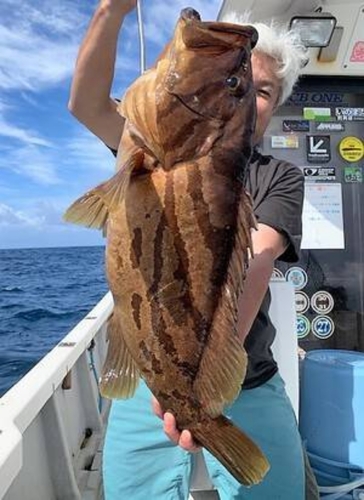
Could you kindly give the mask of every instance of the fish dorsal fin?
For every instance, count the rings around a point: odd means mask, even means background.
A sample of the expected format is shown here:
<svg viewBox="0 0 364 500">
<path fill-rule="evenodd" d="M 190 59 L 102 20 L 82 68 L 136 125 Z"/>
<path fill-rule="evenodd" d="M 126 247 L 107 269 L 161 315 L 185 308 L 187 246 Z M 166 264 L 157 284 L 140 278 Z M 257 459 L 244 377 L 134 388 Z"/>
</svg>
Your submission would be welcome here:
<svg viewBox="0 0 364 500">
<path fill-rule="evenodd" d="M 245 376 L 247 365 L 247 354 L 238 336 L 237 328 L 238 314 L 238 299 L 242 290 L 248 264 L 249 256 L 253 254 L 251 236 L 251 231 L 256 225 L 252 209 L 252 204 L 249 196 L 243 191 L 239 211 L 238 229 L 234 247 L 229 264 L 227 279 L 221 295 L 217 309 L 215 313 L 208 341 L 203 354 L 197 376 L 194 383 L 195 394 L 208 414 L 215 417 L 222 413 L 225 406 L 232 403 L 239 394 Z"/>
<path fill-rule="evenodd" d="M 126 399 L 132 397 L 134 394 L 139 382 L 139 373 L 136 365 L 127 347 L 120 327 L 120 323 L 114 313 L 108 323 L 108 338 L 109 342 L 107 356 L 104 365 L 100 383 L 100 391 L 103 397 L 114 399 Z"/>
<path fill-rule="evenodd" d="M 127 159 L 120 167 L 117 172 L 112 178 L 93 189 L 75 201 L 67 210 L 63 216 L 66 221 L 94 228 L 101 229 L 105 228 L 109 213 L 117 208 L 124 197 L 129 183 L 130 176 L 133 170 L 140 168 L 143 163 L 144 153 L 139 149 L 132 154 Z"/>
</svg>

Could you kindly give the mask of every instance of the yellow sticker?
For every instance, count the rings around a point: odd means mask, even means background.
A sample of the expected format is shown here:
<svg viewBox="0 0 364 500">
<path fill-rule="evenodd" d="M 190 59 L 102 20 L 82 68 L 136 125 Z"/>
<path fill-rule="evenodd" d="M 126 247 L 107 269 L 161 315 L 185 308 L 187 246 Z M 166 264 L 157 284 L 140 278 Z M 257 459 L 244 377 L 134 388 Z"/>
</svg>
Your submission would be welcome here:
<svg viewBox="0 0 364 500">
<path fill-rule="evenodd" d="M 362 140 L 353 136 L 349 136 L 342 139 L 339 144 L 339 151 L 342 158 L 348 162 L 357 162 L 361 160 L 364 156 L 364 144 Z"/>
</svg>

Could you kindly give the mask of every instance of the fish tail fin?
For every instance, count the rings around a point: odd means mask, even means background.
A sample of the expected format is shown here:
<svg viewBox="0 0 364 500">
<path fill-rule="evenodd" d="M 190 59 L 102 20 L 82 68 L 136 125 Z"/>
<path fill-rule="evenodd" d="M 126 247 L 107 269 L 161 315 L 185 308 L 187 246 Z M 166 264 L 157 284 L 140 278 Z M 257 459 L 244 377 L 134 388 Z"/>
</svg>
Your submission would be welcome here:
<svg viewBox="0 0 364 500">
<path fill-rule="evenodd" d="M 144 156 L 143 151 L 139 150 L 130 156 L 128 160 L 113 177 L 85 194 L 78 199 L 68 208 L 63 217 L 65 221 L 94 228 L 101 229 L 105 228 L 110 211 L 114 210 L 118 206 L 125 196 L 125 193 L 129 183 L 130 176 L 133 170 L 141 166 Z"/>
<path fill-rule="evenodd" d="M 241 483 L 248 486 L 259 483 L 270 468 L 269 463 L 259 447 L 241 430 L 237 427 L 228 419 L 222 415 L 207 422 L 205 421 L 189 429 L 196 440 L 219 460 L 232 475 Z"/>
</svg>

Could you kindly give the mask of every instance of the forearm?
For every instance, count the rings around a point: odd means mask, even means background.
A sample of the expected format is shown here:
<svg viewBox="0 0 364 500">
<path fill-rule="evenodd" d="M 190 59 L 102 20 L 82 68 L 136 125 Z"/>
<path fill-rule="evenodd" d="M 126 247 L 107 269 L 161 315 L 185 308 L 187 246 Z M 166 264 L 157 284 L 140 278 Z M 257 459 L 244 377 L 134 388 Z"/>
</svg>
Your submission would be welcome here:
<svg viewBox="0 0 364 500">
<path fill-rule="evenodd" d="M 72 113 L 92 131 L 104 139 L 104 122 L 111 125 L 117 130 L 122 128 L 121 117 L 119 125 L 114 101 L 110 98 L 110 94 L 113 80 L 118 38 L 121 26 L 126 15 L 132 7 L 132 1 L 112 0 L 102 0 L 96 10 L 80 48 L 76 64 L 70 93 L 69 108 Z M 119 137 L 111 138 L 113 144 L 108 145 L 113 146 Z"/>
<path fill-rule="evenodd" d="M 119 31 L 124 17 L 123 13 L 112 7 L 105 2 L 101 2 L 98 7 L 92 19 L 85 37 L 80 47 L 71 88 L 69 106 L 72 111 L 79 112 L 88 112 L 94 108 L 105 106 L 108 102 L 114 74 L 114 70 L 116 55 L 116 50 Z"/>
<path fill-rule="evenodd" d="M 244 285 L 244 290 L 239 300 L 238 334 L 241 340 L 244 341 L 251 328 L 260 308 L 268 287 L 273 270 L 274 262 L 274 257 L 270 250 L 265 250 L 253 257 L 250 261 Z"/>
</svg>

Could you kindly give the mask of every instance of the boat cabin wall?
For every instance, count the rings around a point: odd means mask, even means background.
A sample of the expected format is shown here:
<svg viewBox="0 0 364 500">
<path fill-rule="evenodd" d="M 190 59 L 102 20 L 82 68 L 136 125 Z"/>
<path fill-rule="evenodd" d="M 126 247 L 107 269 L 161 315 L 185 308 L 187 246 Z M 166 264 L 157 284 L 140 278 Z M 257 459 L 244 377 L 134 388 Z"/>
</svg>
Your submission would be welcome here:
<svg viewBox="0 0 364 500">
<path fill-rule="evenodd" d="M 268 3 L 264 0 L 224 0 L 218 15 L 218 20 L 224 20 L 232 11 L 242 15 L 248 11 L 252 22 L 268 22 L 273 21 L 289 26 L 291 18 L 296 15 L 302 15 L 313 14 L 318 11 L 326 12 L 332 14 L 337 21 L 335 30 L 328 46 L 324 48 L 309 48 L 309 62 L 302 70 L 302 75 L 356 77 L 364 77 L 364 0 L 272 0 Z"/>
</svg>

